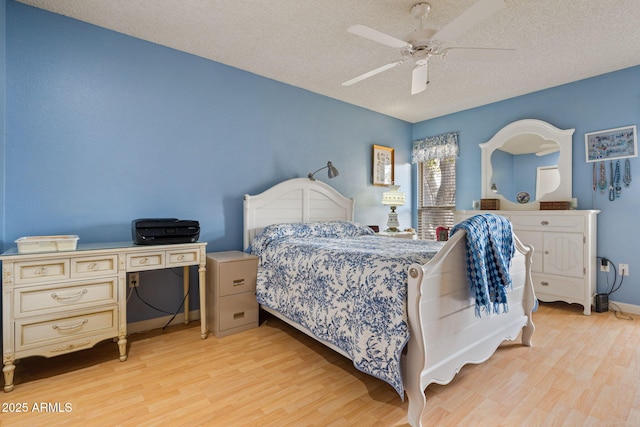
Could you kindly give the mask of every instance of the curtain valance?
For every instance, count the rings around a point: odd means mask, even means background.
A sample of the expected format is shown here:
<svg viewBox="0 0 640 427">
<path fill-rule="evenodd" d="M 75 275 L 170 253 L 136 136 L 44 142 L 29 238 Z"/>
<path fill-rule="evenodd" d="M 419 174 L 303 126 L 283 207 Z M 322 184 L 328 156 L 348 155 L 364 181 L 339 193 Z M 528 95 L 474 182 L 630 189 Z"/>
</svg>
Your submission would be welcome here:
<svg viewBox="0 0 640 427">
<path fill-rule="evenodd" d="M 414 141 L 412 152 L 412 163 L 419 163 L 434 159 L 438 159 L 457 156 L 459 152 L 458 143 L 458 132 L 450 132 L 431 137 Z"/>
</svg>

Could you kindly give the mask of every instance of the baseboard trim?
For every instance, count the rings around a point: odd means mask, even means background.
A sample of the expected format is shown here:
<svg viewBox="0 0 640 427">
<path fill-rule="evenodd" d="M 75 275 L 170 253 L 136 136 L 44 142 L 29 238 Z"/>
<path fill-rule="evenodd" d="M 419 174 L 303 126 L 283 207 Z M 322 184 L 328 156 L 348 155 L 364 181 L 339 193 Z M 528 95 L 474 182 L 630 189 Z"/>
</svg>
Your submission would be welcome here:
<svg viewBox="0 0 640 427">
<path fill-rule="evenodd" d="M 163 328 L 172 317 L 168 315 L 166 316 L 130 323 L 127 324 L 127 333 L 129 334 L 145 332 L 155 329 Z M 200 319 L 200 314 L 199 310 L 194 310 L 189 312 L 189 321 L 198 320 Z M 184 323 L 184 313 L 179 313 L 171 323 L 172 325 L 180 323 Z"/>
<path fill-rule="evenodd" d="M 623 303 L 615 301 L 609 300 L 609 311 L 621 311 L 625 313 L 630 314 L 640 315 L 640 306 L 631 304 Z"/>
</svg>

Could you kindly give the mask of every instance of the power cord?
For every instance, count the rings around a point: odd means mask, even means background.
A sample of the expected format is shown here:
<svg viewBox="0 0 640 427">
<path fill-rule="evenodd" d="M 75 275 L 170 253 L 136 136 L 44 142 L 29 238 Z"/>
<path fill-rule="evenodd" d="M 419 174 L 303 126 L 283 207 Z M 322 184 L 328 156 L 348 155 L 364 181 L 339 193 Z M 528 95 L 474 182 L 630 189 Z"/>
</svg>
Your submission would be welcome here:
<svg viewBox="0 0 640 427">
<path fill-rule="evenodd" d="M 153 309 L 159 312 L 170 315 L 172 316 L 161 330 L 165 330 L 171 323 L 175 319 L 179 312 L 183 309 L 186 299 L 189 295 L 189 291 L 185 294 L 179 306 L 175 312 L 169 312 L 154 306 L 148 302 L 144 300 L 138 291 L 138 287 L 134 285 L 133 289 L 138 299 L 143 303 Z"/>
</svg>

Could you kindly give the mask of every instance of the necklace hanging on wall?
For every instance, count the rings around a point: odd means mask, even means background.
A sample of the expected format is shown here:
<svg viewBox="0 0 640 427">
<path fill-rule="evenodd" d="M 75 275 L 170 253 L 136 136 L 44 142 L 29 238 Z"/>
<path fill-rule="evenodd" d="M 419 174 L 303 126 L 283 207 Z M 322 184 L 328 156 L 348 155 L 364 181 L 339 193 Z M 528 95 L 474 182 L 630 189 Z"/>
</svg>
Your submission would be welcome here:
<svg viewBox="0 0 640 427">
<path fill-rule="evenodd" d="M 600 162 L 600 170 L 598 183 L 598 187 L 603 194 L 606 188 L 607 188 L 606 171 L 604 162 Z"/>
<path fill-rule="evenodd" d="M 616 198 L 620 198 L 622 188 L 620 184 L 620 162 L 621 161 L 617 160 L 615 170 L 615 196 Z"/>
<path fill-rule="evenodd" d="M 610 172 L 609 193 L 609 198 L 610 202 L 615 200 L 614 179 L 614 170 L 613 161 L 610 161 Z"/>
<path fill-rule="evenodd" d="M 623 180 L 625 187 L 629 187 L 631 182 L 630 159 L 629 161 L 628 157 L 625 161 L 625 168 Z"/>
</svg>

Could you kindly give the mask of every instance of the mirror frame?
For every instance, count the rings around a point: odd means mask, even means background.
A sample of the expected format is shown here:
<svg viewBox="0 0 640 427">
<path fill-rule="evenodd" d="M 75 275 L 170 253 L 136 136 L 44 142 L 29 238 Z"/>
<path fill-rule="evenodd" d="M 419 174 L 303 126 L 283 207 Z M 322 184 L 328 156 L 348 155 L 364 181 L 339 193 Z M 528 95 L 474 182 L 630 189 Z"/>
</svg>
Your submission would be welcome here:
<svg viewBox="0 0 640 427">
<path fill-rule="evenodd" d="M 575 129 L 562 130 L 544 121 L 533 119 L 524 119 L 512 123 L 504 127 L 485 143 L 478 144 L 481 149 L 482 199 L 500 199 L 500 210 L 538 210 L 540 206 L 540 201 L 570 201 L 572 197 L 572 139 Z M 555 141 L 560 146 L 560 153 L 558 161 L 558 169 L 560 176 L 560 184 L 556 190 L 542 196 L 539 200 L 535 200 L 525 204 L 521 204 L 510 201 L 500 194 L 491 191 L 491 182 L 493 174 L 493 169 L 491 161 L 491 156 L 495 150 L 502 146 L 511 138 L 522 134 L 534 134 L 550 141 Z"/>
</svg>

